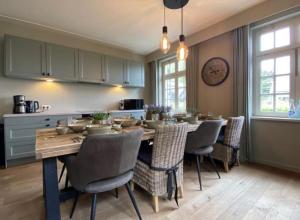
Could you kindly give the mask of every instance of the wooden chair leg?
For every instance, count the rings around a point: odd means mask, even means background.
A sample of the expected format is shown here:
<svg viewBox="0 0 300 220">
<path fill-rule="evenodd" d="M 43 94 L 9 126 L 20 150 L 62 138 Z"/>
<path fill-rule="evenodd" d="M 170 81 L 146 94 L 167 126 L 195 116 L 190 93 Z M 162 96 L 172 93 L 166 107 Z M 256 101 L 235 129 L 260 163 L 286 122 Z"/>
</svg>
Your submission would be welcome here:
<svg viewBox="0 0 300 220">
<path fill-rule="evenodd" d="M 159 212 L 159 203 L 158 196 L 153 195 L 152 197 L 153 207 L 155 213 Z"/>
<path fill-rule="evenodd" d="M 180 198 L 183 198 L 184 196 L 183 183 L 182 185 L 178 187 L 179 192 L 180 194 Z"/>
<path fill-rule="evenodd" d="M 225 172 L 228 172 L 229 170 L 228 162 L 225 161 L 224 163 L 223 161 Z"/>
<path fill-rule="evenodd" d="M 134 191 L 135 187 L 134 182 L 132 180 L 130 183 L 130 188 L 132 192 Z"/>
</svg>

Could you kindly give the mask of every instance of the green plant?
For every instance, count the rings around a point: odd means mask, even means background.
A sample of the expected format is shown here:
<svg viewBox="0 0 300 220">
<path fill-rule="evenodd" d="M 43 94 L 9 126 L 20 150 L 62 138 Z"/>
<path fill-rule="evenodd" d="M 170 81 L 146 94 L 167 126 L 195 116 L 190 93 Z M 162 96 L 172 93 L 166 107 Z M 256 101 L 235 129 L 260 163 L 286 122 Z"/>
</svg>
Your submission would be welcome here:
<svg viewBox="0 0 300 220">
<path fill-rule="evenodd" d="M 109 114 L 107 113 L 102 112 L 98 112 L 93 114 L 93 119 L 96 120 L 100 120 L 98 121 L 103 120 L 107 120 L 109 118 Z"/>
</svg>

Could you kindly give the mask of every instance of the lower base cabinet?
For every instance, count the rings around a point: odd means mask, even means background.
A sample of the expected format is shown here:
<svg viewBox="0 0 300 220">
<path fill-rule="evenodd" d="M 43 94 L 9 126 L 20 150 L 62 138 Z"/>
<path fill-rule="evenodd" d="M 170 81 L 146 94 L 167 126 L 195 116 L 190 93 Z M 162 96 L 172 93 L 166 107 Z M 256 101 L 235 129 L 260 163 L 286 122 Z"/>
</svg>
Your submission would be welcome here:
<svg viewBox="0 0 300 220">
<path fill-rule="evenodd" d="M 26 116 L 8 117 L 4 117 L 4 127 L 5 149 L 5 166 L 7 167 L 13 164 L 21 164 L 35 161 L 35 152 L 36 130 L 39 129 L 48 128 L 52 128 L 56 126 L 58 121 L 66 121 L 66 122 L 72 118 L 77 118 L 82 116 L 80 115 L 61 115 L 57 116 Z"/>
</svg>

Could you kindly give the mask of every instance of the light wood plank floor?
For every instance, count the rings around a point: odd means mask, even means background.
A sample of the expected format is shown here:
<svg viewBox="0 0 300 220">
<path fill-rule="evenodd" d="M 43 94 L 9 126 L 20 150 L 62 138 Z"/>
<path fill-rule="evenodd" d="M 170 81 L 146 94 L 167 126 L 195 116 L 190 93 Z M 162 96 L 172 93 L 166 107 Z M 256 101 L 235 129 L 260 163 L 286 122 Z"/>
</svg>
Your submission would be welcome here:
<svg viewBox="0 0 300 220">
<path fill-rule="evenodd" d="M 187 219 L 231 219 L 247 219 L 251 220 L 266 219 L 300 219 L 300 178 L 299 174 L 292 173 L 258 165 L 244 164 L 239 167 L 235 167 L 228 173 L 221 172 L 222 179 L 218 179 L 216 174 L 210 169 L 209 165 L 205 163 L 206 170 L 202 171 L 203 191 L 200 192 L 194 163 L 190 168 L 190 166 L 185 166 L 184 183 L 185 197 L 179 201 L 181 208 L 177 208 L 174 201 L 169 201 L 164 199 L 160 199 L 160 213 L 154 214 L 151 204 L 151 197 L 141 189 L 136 187 L 135 194 L 141 212 L 144 219 L 158 219 L 165 220 L 176 219 L 180 220 Z M 17 220 L 21 219 L 36 220 L 44 219 L 44 211 L 42 195 L 42 186 L 41 163 L 32 164 L 0 170 L 0 219 L 11 220 Z M 119 190 L 119 200 L 113 196 L 113 192 L 99 194 L 97 208 L 97 219 L 136 219 L 136 216 L 126 191 L 123 188 Z M 78 220 L 89 219 L 90 207 L 90 199 L 88 195 L 83 195 L 79 200 L 73 219 Z M 72 201 L 67 201 L 61 205 L 61 210 L 63 219 L 68 219 Z"/>
</svg>

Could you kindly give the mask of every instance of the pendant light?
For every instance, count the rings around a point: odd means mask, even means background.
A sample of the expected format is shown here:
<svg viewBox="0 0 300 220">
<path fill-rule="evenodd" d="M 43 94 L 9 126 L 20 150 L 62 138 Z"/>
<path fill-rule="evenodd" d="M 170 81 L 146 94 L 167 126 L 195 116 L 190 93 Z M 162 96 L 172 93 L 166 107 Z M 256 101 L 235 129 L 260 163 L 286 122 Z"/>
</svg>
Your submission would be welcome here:
<svg viewBox="0 0 300 220">
<path fill-rule="evenodd" d="M 165 5 L 164 8 L 164 25 L 162 29 L 163 35 L 160 41 L 160 50 L 165 54 L 169 51 L 170 47 L 171 46 L 170 41 L 167 34 L 168 30 L 167 32 L 167 27 L 165 23 L 166 23 L 165 9 Z"/>
<path fill-rule="evenodd" d="M 185 44 L 185 36 L 183 34 L 183 5 L 181 8 L 181 35 L 179 37 L 179 45 L 177 49 L 176 56 L 177 54 L 177 60 L 179 61 L 186 60 L 188 56 L 188 49 L 186 45 Z"/>
</svg>

